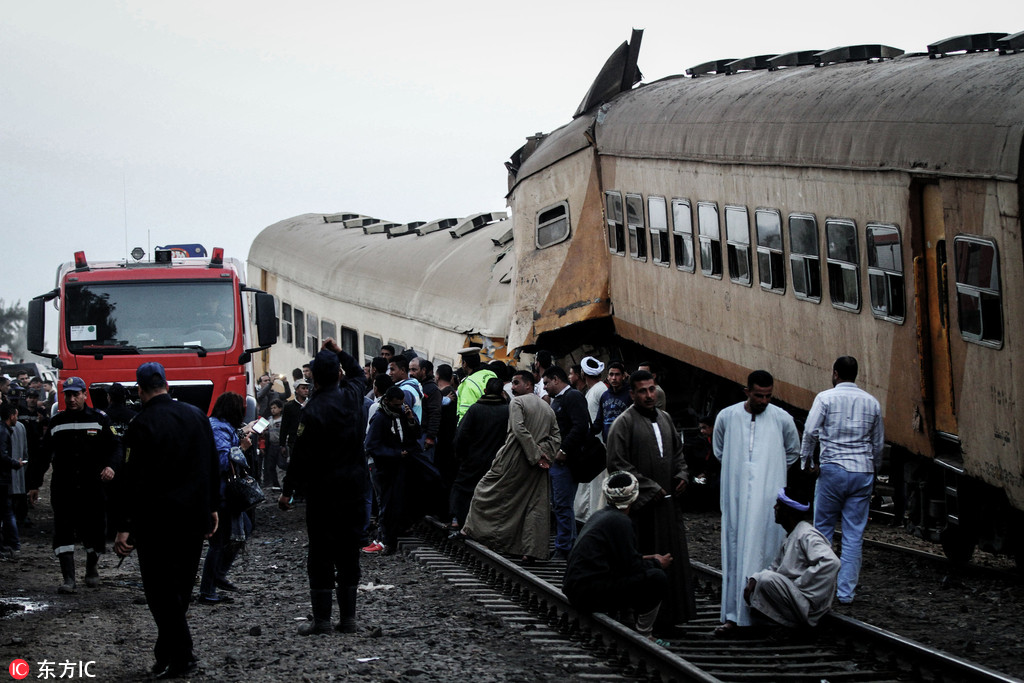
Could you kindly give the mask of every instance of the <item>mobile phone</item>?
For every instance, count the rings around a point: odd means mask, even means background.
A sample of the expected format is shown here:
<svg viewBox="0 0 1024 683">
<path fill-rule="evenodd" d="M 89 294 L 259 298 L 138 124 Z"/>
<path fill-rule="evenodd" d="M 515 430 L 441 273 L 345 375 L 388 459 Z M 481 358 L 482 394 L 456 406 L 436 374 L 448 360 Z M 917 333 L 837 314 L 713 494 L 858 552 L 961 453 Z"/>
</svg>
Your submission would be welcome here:
<svg viewBox="0 0 1024 683">
<path fill-rule="evenodd" d="M 252 429 L 255 433 L 260 434 L 268 427 L 270 423 L 268 419 L 264 417 L 261 417 L 254 423 Z"/>
</svg>

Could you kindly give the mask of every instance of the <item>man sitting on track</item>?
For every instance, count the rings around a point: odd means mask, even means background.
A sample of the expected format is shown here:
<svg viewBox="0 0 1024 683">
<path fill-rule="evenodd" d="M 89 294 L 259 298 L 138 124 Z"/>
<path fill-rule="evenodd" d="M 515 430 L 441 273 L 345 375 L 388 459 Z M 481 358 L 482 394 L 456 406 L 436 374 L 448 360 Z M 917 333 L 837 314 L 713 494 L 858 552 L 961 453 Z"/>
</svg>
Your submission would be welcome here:
<svg viewBox="0 0 1024 683">
<path fill-rule="evenodd" d="M 631 472 L 619 471 L 609 475 L 602 487 L 608 506 L 592 515 L 582 530 L 570 554 L 563 580 L 563 590 L 573 607 L 587 611 L 632 610 L 636 612 L 635 629 L 642 634 L 650 637 L 663 597 L 668 593 L 669 584 L 665 569 L 673 562 L 670 554 L 640 556 L 632 523 L 628 515 L 629 509 L 640 493 L 640 484 Z"/>
<path fill-rule="evenodd" d="M 780 625 L 791 627 L 813 627 L 830 608 L 835 591 L 840 562 L 826 539 L 810 522 L 809 505 L 790 499 L 786 489 L 779 489 L 775 506 L 775 521 L 785 529 L 788 535 L 783 546 L 769 568 L 758 572 L 749 578 L 743 597 L 758 616 L 763 616 Z"/>
</svg>

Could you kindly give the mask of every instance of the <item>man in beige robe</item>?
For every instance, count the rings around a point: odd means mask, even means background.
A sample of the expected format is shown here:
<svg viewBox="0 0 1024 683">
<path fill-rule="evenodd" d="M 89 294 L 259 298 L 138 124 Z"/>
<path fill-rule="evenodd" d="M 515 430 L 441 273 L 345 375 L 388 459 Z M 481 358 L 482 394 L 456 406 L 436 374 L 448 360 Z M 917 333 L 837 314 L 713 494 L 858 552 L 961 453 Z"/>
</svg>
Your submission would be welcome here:
<svg viewBox="0 0 1024 683">
<path fill-rule="evenodd" d="M 549 551 L 550 513 L 550 487 L 548 469 L 561 445 L 555 414 L 549 405 L 534 393 L 534 379 L 532 373 L 522 370 L 512 377 L 512 391 L 514 395 L 509 407 L 508 430 L 505 443 L 497 453 L 490 468 L 477 485 L 462 532 L 498 552 L 534 559 L 547 559 Z"/>
<path fill-rule="evenodd" d="M 809 504 L 790 498 L 785 489 L 779 489 L 774 509 L 776 522 L 788 533 L 784 544 L 770 567 L 754 574 L 749 579 L 743 596 L 754 611 L 781 625 L 789 627 L 813 627 L 830 608 L 835 593 L 840 562 L 822 533 L 810 524 Z"/>
</svg>

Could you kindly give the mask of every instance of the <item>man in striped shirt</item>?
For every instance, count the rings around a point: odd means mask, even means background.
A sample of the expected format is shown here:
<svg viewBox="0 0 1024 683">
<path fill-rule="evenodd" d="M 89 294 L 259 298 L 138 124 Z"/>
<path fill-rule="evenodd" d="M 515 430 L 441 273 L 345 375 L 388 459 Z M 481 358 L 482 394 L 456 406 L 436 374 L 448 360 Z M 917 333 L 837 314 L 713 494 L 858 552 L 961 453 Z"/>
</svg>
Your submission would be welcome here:
<svg viewBox="0 0 1024 683">
<path fill-rule="evenodd" d="M 861 563 L 863 533 L 867 523 L 874 477 L 881 463 L 884 441 L 884 431 L 879 402 L 854 383 L 858 373 L 858 364 L 855 358 L 843 355 L 834 362 L 832 377 L 833 388 L 817 394 L 807 419 L 802 444 L 801 461 L 806 464 L 810 459 L 812 471 L 815 445 L 820 443 L 819 472 L 815 492 L 814 526 L 831 542 L 837 521 L 842 518 L 841 566 L 838 577 L 837 598 L 841 604 L 853 602 Z"/>
</svg>

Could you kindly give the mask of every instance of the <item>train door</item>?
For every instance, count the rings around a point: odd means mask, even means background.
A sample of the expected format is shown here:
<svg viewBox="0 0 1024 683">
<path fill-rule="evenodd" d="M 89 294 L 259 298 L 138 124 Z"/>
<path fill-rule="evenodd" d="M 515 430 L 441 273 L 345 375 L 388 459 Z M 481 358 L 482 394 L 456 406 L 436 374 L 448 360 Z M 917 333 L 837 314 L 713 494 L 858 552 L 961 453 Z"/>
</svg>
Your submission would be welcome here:
<svg viewBox="0 0 1024 683">
<path fill-rule="evenodd" d="M 925 402 L 931 412 L 930 421 L 936 440 L 954 440 L 958 432 L 950 348 L 950 303 L 949 298 L 947 248 L 942 197 L 939 184 L 929 183 L 921 188 L 923 236 L 923 255 L 915 257 L 915 268 L 917 295 L 923 306 L 920 332 L 927 342 L 927 349 L 922 357 L 925 388 Z"/>
</svg>

